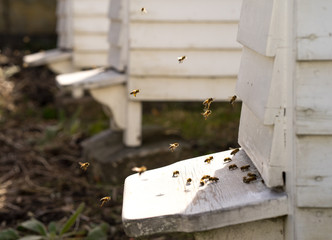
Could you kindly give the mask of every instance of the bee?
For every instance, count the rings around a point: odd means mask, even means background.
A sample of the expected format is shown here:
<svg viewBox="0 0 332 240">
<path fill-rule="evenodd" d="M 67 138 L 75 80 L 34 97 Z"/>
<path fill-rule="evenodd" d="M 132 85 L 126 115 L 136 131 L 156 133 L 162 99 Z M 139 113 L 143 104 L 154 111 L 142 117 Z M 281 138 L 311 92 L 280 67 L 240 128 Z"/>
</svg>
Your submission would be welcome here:
<svg viewBox="0 0 332 240">
<path fill-rule="evenodd" d="M 181 63 L 186 59 L 188 58 L 185 56 L 180 56 L 182 57 L 178 57 L 178 62 Z"/>
<path fill-rule="evenodd" d="M 204 180 L 200 180 L 200 186 L 204 186 L 205 185 L 205 181 Z"/>
<path fill-rule="evenodd" d="M 107 196 L 108 197 L 104 197 L 100 199 L 101 205 L 101 207 L 107 202 L 111 200 L 111 197 Z"/>
<path fill-rule="evenodd" d="M 173 173 L 173 177 L 177 177 L 179 175 L 179 171 L 174 171 Z"/>
<path fill-rule="evenodd" d="M 201 181 L 203 181 L 207 179 L 207 181 L 210 177 L 210 175 L 204 175 L 201 179 Z"/>
<path fill-rule="evenodd" d="M 136 89 L 132 91 L 131 90 L 130 95 L 134 95 L 135 98 L 136 96 L 139 92 L 139 89 Z"/>
<path fill-rule="evenodd" d="M 171 145 L 170 143 L 169 149 L 173 152 L 179 145 L 179 143 L 172 143 Z"/>
<path fill-rule="evenodd" d="M 143 6 L 141 9 L 141 13 L 144 14 L 148 13 L 147 12 L 147 11 Z"/>
<path fill-rule="evenodd" d="M 190 185 L 192 181 L 191 177 L 190 179 L 189 177 L 186 182 L 186 185 Z"/>
<path fill-rule="evenodd" d="M 247 171 L 250 167 L 250 165 L 245 165 L 240 167 L 241 171 Z"/>
<path fill-rule="evenodd" d="M 84 162 L 86 163 L 79 162 L 80 168 L 85 171 L 86 171 L 90 164 L 89 162 Z"/>
<path fill-rule="evenodd" d="M 211 110 L 207 109 L 204 113 L 200 113 L 204 116 L 205 120 L 207 120 L 208 116 L 213 112 Z"/>
<path fill-rule="evenodd" d="M 146 171 L 148 169 L 144 166 L 140 166 L 142 167 L 134 167 L 133 166 L 132 171 L 138 172 L 136 173 L 140 173 L 138 174 L 140 175 Z"/>
<path fill-rule="evenodd" d="M 219 178 L 215 177 L 209 177 L 209 181 L 211 182 L 215 182 L 219 181 Z"/>
<path fill-rule="evenodd" d="M 233 164 L 229 166 L 229 170 L 234 170 L 238 168 L 236 164 Z"/>
<path fill-rule="evenodd" d="M 248 184 L 253 181 L 257 180 L 258 179 L 254 176 L 250 177 L 243 177 L 243 182 Z"/>
<path fill-rule="evenodd" d="M 257 177 L 257 175 L 253 173 L 248 173 L 247 176 L 250 177 Z"/>
<path fill-rule="evenodd" d="M 230 154 L 233 155 L 234 155 L 238 152 L 239 152 L 240 149 L 239 148 L 235 148 L 234 150 L 233 148 L 233 152 L 232 150 Z"/>
<path fill-rule="evenodd" d="M 229 157 L 227 157 L 224 159 L 224 163 L 228 163 L 232 161 L 233 160 Z"/>
<path fill-rule="evenodd" d="M 212 103 L 214 99 L 213 98 L 209 98 L 207 99 L 203 102 L 203 106 L 204 105 L 206 110 L 208 110 L 210 108 L 210 104 Z"/>
<path fill-rule="evenodd" d="M 233 107 L 235 102 L 236 101 L 237 97 L 237 96 L 235 95 L 231 97 L 230 99 L 230 103 Z"/>
<path fill-rule="evenodd" d="M 210 156 L 206 158 L 204 162 L 206 163 L 210 163 L 213 159 L 213 156 Z"/>
</svg>

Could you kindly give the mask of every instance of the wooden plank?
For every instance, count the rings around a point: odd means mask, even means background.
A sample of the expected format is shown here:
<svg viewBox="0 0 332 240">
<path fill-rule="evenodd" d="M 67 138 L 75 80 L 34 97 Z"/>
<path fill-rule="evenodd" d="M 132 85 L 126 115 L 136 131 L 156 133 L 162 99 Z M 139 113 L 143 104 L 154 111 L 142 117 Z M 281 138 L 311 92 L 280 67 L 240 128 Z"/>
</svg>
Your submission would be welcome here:
<svg viewBox="0 0 332 240">
<path fill-rule="evenodd" d="M 203 231 L 246 222 L 287 215 L 287 196 L 282 192 L 276 192 L 266 187 L 260 180 L 247 184 L 243 183 L 242 178 L 247 174 L 238 169 L 232 171 L 228 170 L 229 164 L 223 164 L 224 157 L 230 157 L 230 150 L 181 161 L 171 165 L 145 172 L 141 175 L 135 174 L 128 177 L 125 181 L 122 217 L 125 231 L 130 236 L 134 237 L 162 232 L 192 232 Z M 250 171 L 259 174 L 243 150 L 233 157 L 231 163 L 240 166 L 250 164 Z M 200 186 L 199 182 L 202 176 L 206 174 L 220 178 L 218 182 Z M 209 165 L 203 161 L 209 156 L 215 157 Z M 172 173 L 177 169 L 180 173 L 178 177 L 172 177 Z M 193 179 L 190 185 L 186 185 L 187 178 Z"/>
<path fill-rule="evenodd" d="M 297 209 L 294 221 L 296 226 L 295 233 L 295 239 L 308 240 L 322 240 L 320 239 L 328 240 L 332 239 L 331 229 L 332 221 L 332 209 L 308 208 L 302 209 Z"/>
<path fill-rule="evenodd" d="M 250 48 L 263 55 L 268 56 L 274 56 L 277 48 L 281 45 L 283 40 L 282 36 L 284 15 L 285 13 L 283 5 L 283 1 L 271 0 L 244 0 L 242 6 L 240 22 L 239 21 L 238 41 L 245 46 Z"/>
<path fill-rule="evenodd" d="M 296 173 L 297 177 L 296 181 L 297 189 L 297 205 L 301 207 L 332 207 L 332 174 L 331 170 L 332 164 L 330 156 L 332 155 L 332 136 L 297 136 L 297 148 Z"/>
<path fill-rule="evenodd" d="M 331 90 L 332 61 L 318 61 L 313 62 L 299 62 L 297 65 L 298 72 L 296 80 L 296 99 L 297 97 L 296 106 L 296 134 L 315 134 L 328 135 L 332 134 L 332 119 L 331 100 L 330 96 Z"/>
<path fill-rule="evenodd" d="M 332 19 L 331 10 L 332 12 L 332 2 L 328 0 L 319 0 L 315 1 L 309 0 L 302 0 L 297 5 L 297 29 L 297 59 L 302 60 L 332 60 L 332 27 L 331 23 Z"/>
<path fill-rule="evenodd" d="M 160 51 L 152 50 L 130 50 L 129 55 L 130 62 L 129 66 L 130 75 L 145 76 L 151 75 L 156 76 L 226 76 L 236 76 L 238 72 L 241 54 L 241 51 L 224 51 L 218 50 L 202 51 L 198 51 L 187 49 L 181 50 L 158 50 Z M 179 64 L 177 57 L 185 55 L 187 58 L 183 63 Z"/>
<path fill-rule="evenodd" d="M 92 52 L 97 51 L 95 52 L 102 51 L 106 52 L 108 51 L 110 47 L 109 43 L 107 39 L 107 35 L 105 34 L 96 35 L 98 34 L 92 34 L 86 35 L 77 33 L 76 35 L 75 33 L 74 43 L 74 47 L 75 51 L 87 51 Z"/>
<path fill-rule="evenodd" d="M 109 66 L 108 61 L 108 52 L 82 52 L 74 51 L 73 54 L 73 61 L 75 66 L 80 67 L 100 67 Z"/>
<path fill-rule="evenodd" d="M 268 240 L 284 240 L 284 218 L 280 217 L 277 218 L 262 220 L 229 226 L 213 230 L 202 232 L 195 233 L 195 240 L 227 240 L 232 239 L 251 240 L 255 239 L 256 240 L 266 240 L 268 235 Z"/>
<path fill-rule="evenodd" d="M 284 123 L 282 118 L 275 123 L 275 125 L 264 125 L 246 105 L 243 101 L 241 114 L 238 140 L 240 145 L 246 152 L 261 174 L 267 186 L 271 187 L 282 186 L 283 184 L 282 173 L 285 168 L 284 157 L 286 145 L 285 144 Z"/>
<path fill-rule="evenodd" d="M 211 48 L 232 49 L 240 49 L 241 45 L 236 42 L 237 27 L 237 23 L 178 23 L 134 22 L 129 25 L 130 34 L 129 32 L 131 47 L 132 49 L 141 48 L 156 48 L 160 49 L 189 48 L 198 48 L 207 49 Z"/>
<path fill-rule="evenodd" d="M 73 12 L 74 16 L 92 16 L 94 15 L 99 16 L 103 16 L 108 17 L 108 13 L 110 5 L 110 0 L 72 0 L 73 2 Z"/>
<path fill-rule="evenodd" d="M 73 23 L 73 30 L 76 34 L 77 32 L 81 33 L 85 33 L 102 34 L 108 34 L 110 23 L 109 19 L 106 17 L 75 17 Z"/>
<path fill-rule="evenodd" d="M 230 78 L 184 78 L 168 77 L 136 77 L 132 76 L 128 84 L 130 89 L 140 89 L 139 97 L 131 100 L 136 101 L 154 101 L 158 100 L 169 101 L 203 101 L 212 96 L 216 101 L 228 101 L 230 96 L 234 95 L 236 81 L 236 77 Z"/>
<path fill-rule="evenodd" d="M 166 1 L 162 0 L 138 0 L 134 1 L 130 1 L 130 5 L 129 12 L 131 21 L 220 21 L 225 22 L 230 21 L 235 22 L 239 20 L 242 0 L 225 0 L 221 1 L 217 0 L 207 0 L 203 1 L 197 0 L 170 0 Z M 144 6 L 147 10 L 149 14 L 142 14 L 140 10 Z"/>
<path fill-rule="evenodd" d="M 51 50 L 43 51 L 36 53 L 24 56 L 23 61 L 29 66 L 38 66 L 48 64 L 52 62 L 58 62 L 65 61 L 71 59 L 72 55 L 72 53 L 70 52 L 63 51 L 59 49 L 53 49 Z"/>
</svg>

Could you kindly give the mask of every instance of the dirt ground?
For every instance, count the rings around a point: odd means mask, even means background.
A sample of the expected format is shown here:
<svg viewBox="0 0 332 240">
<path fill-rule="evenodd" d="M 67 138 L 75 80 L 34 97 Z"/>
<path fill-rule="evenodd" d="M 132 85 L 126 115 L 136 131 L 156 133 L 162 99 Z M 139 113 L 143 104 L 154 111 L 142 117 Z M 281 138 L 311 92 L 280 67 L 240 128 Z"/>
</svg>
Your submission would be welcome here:
<svg viewBox="0 0 332 240">
<path fill-rule="evenodd" d="M 77 102 L 64 102 L 63 96 L 59 96 L 59 89 L 55 86 L 54 74 L 45 67 L 27 68 L 22 67 L 22 57 L 25 52 L 19 51 L 5 50 L 0 55 L 0 231 L 10 227 L 14 228 L 23 221 L 33 217 L 46 224 L 52 221 L 62 221 L 70 216 L 81 202 L 85 203 L 86 207 L 81 217 L 80 224 L 81 228 L 89 229 L 92 224 L 98 224 L 104 221 L 110 224 L 109 239 L 129 239 L 125 234 L 122 227 L 121 218 L 122 198 L 123 186 L 113 186 L 101 183 L 88 177 L 88 173 L 83 171 L 79 167 L 78 162 L 82 161 L 82 150 L 80 144 L 84 139 L 105 127 L 108 120 L 103 114 L 99 105 L 88 100 L 89 109 L 95 109 L 96 115 L 85 116 L 87 120 L 95 121 L 86 128 L 81 119 L 77 117 L 78 113 L 83 112 L 78 106 Z M 192 239 L 191 234 L 174 235 L 172 234 L 152 237 L 147 239 Z M 107 195 L 112 195 L 112 200 L 101 209 L 99 199 Z M 234 123 L 230 131 L 234 132 L 238 123 Z M 232 144 L 235 140 L 231 140 L 228 144 Z"/>
</svg>

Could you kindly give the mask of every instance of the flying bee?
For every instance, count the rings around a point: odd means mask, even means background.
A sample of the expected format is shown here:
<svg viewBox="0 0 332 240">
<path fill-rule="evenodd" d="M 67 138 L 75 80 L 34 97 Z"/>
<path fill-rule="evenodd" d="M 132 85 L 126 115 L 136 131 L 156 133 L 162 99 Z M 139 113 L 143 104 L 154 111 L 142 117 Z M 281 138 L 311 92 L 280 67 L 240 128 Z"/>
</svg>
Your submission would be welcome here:
<svg viewBox="0 0 332 240">
<path fill-rule="evenodd" d="M 213 156 L 210 156 L 206 158 L 204 162 L 209 164 L 213 159 Z"/>
<path fill-rule="evenodd" d="M 200 180 L 200 186 L 204 186 L 205 185 L 205 181 L 204 180 Z"/>
<path fill-rule="evenodd" d="M 186 182 L 186 185 L 190 185 L 192 181 L 191 177 L 190 179 L 189 177 Z"/>
<path fill-rule="evenodd" d="M 210 177 L 210 175 L 204 175 L 201 179 L 201 181 L 208 180 Z"/>
<path fill-rule="evenodd" d="M 148 13 L 147 12 L 147 11 L 143 6 L 141 9 L 141 13 L 144 14 Z"/>
<path fill-rule="evenodd" d="M 229 166 L 229 170 L 234 170 L 238 168 L 236 164 L 233 164 Z"/>
<path fill-rule="evenodd" d="M 209 98 L 207 99 L 203 102 L 203 106 L 204 105 L 206 110 L 208 110 L 210 108 L 210 104 L 212 103 L 214 99 L 213 98 Z"/>
<path fill-rule="evenodd" d="M 238 148 L 236 148 L 232 150 L 230 154 L 230 155 L 234 155 L 238 152 L 239 152 L 240 149 Z"/>
<path fill-rule="evenodd" d="M 111 197 L 107 196 L 108 197 L 104 197 L 100 199 L 101 205 L 101 207 L 107 202 L 111 200 Z"/>
<path fill-rule="evenodd" d="M 209 177 L 209 181 L 211 182 L 215 182 L 219 181 L 219 178 L 215 177 Z"/>
<path fill-rule="evenodd" d="M 200 113 L 204 116 L 205 120 L 207 120 L 208 116 L 213 112 L 211 110 L 207 109 L 204 113 Z"/>
<path fill-rule="evenodd" d="M 224 159 L 224 163 L 228 163 L 232 161 L 233 160 L 229 157 L 227 157 Z"/>
<path fill-rule="evenodd" d="M 243 177 L 243 182 L 248 184 L 253 181 L 257 180 L 258 179 L 254 176 L 250 177 Z"/>
<path fill-rule="evenodd" d="M 136 96 L 139 92 L 139 89 L 136 89 L 132 91 L 131 90 L 130 95 L 134 95 L 135 98 Z"/>
<path fill-rule="evenodd" d="M 170 143 L 169 149 L 173 152 L 179 145 L 179 143 L 172 143 L 171 145 Z"/>
<path fill-rule="evenodd" d="M 182 57 L 178 57 L 178 62 L 181 63 L 186 59 L 188 58 L 185 56 L 180 56 Z"/>
<path fill-rule="evenodd" d="M 84 171 L 86 171 L 90 164 L 89 162 L 84 162 L 86 163 L 79 162 L 80 168 Z"/>
<path fill-rule="evenodd" d="M 142 167 L 134 167 L 133 166 L 132 171 L 138 172 L 136 173 L 140 173 L 138 174 L 140 175 L 146 171 L 148 169 L 144 166 L 140 166 Z"/>
<path fill-rule="evenodd" d="M 241 171 L 247 171 L 250 167 L 250 165 L 245 165 L 240 167 Z"/>
<path fill-rule="evenodd" d="M 246 175 L 249 177 L 257 177 L 257 175 L 253 173 L 250 173 L 250 172 Z"/>
<path fill-rule="evenodd" d="M 174 171 L 173 173 L 173 177 L 177 177 L 179 175 L 179 171 Z"/>
<path fill-rule="evenodd" d="M 230 103 L 233 107 L 235 102 L 236 101 L 237 97 L 237 96 L 235 95 L 231 97 L 230 99 Z"/>
</svg>

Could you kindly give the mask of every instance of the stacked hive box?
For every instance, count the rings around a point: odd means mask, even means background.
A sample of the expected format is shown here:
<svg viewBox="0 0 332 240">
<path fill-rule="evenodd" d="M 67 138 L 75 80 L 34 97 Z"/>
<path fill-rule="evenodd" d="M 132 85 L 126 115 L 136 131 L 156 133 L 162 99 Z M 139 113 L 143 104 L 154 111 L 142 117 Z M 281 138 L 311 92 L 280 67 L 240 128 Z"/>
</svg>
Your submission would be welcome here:
<svg viewBox="0 0 332 240">
<path fill-rule="evenodd" d="M 57 3 L 57 8 L 56 12 L 57 18 L 57 27 L 56 31 L 58 36 L 58 40 L 57 42 L 58 48 L 63 49 L 69 50 L 72 49 L 73 45 L 73 38 L 72 23 L 73 19 L 72 16 L 72 0 L 58 0 Z"/>
</svg>

